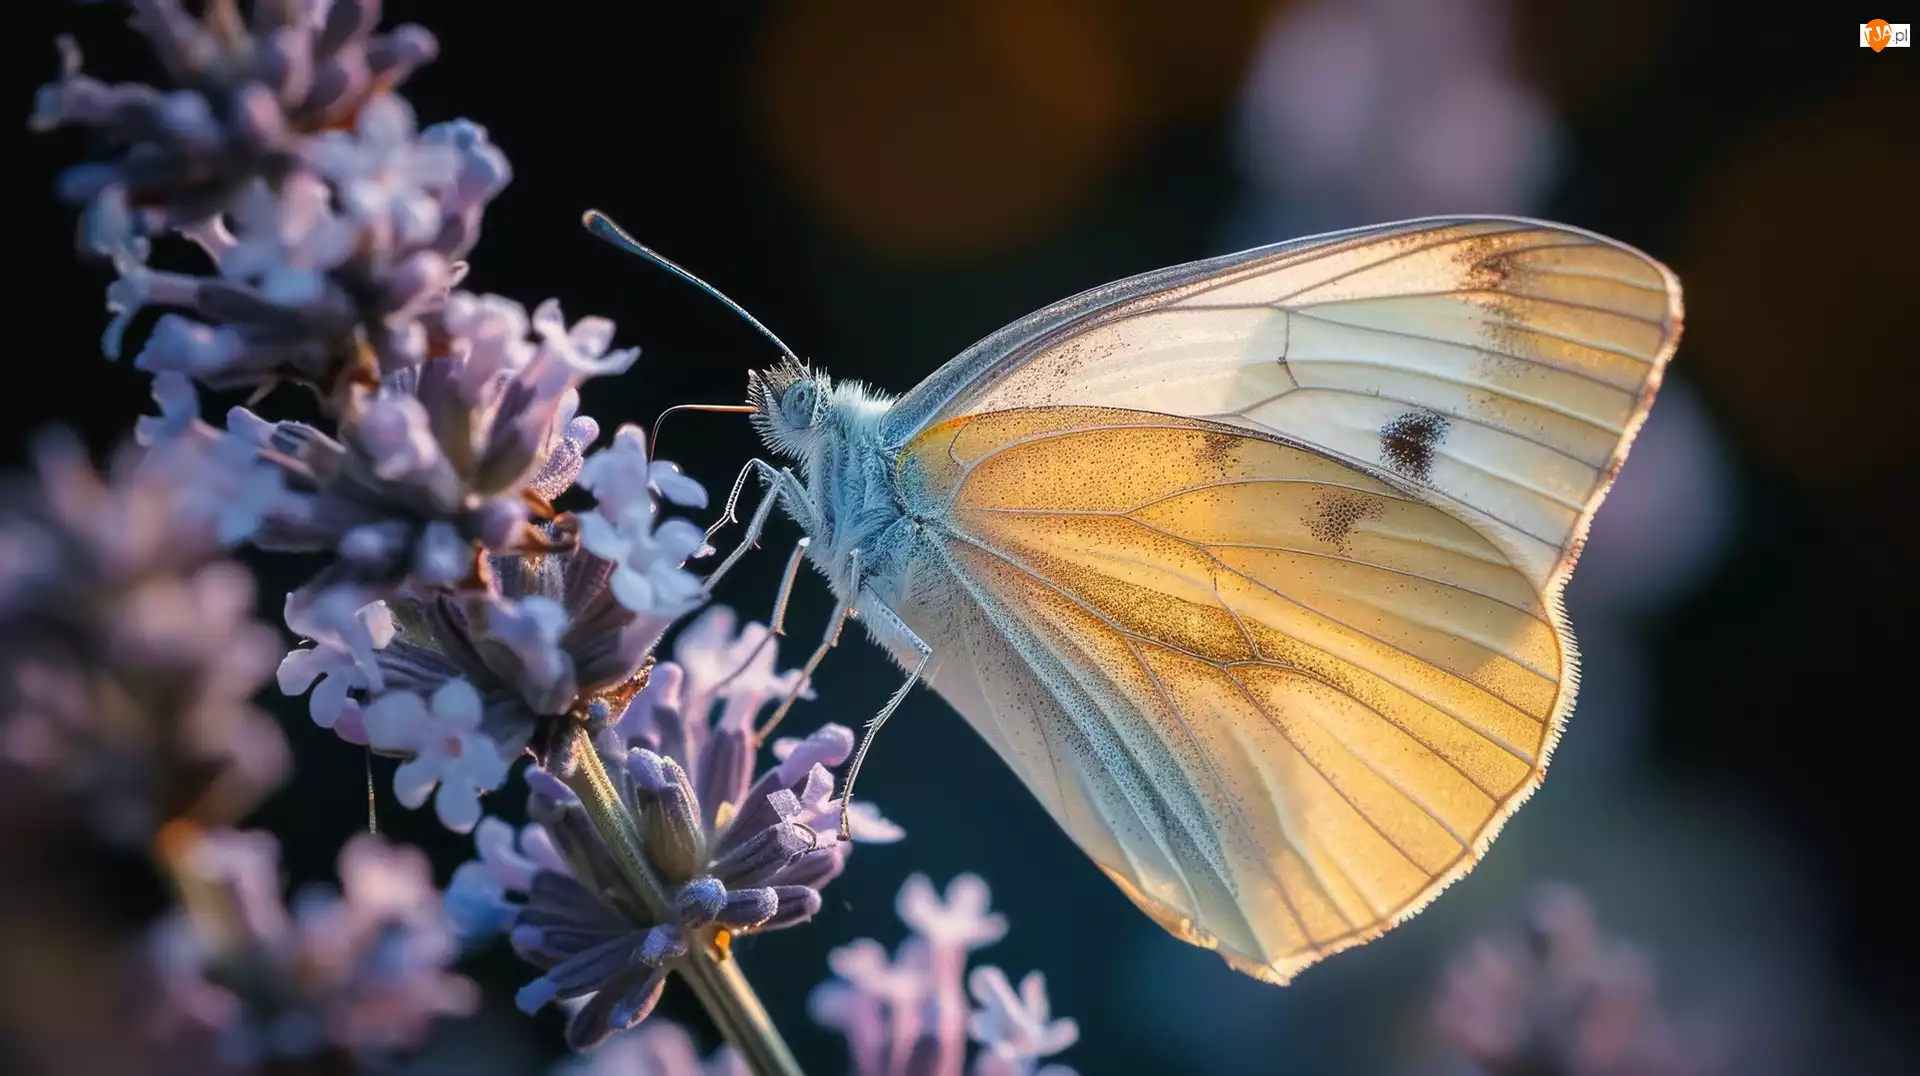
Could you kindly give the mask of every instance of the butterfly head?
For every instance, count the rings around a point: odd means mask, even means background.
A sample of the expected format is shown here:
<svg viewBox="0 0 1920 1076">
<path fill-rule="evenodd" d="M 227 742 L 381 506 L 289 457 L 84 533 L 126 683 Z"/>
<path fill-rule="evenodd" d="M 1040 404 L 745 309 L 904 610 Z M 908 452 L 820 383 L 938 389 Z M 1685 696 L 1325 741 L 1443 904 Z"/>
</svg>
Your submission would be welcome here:
<svg viewBox="0 0 1920 1076">
<path fill-rule="evenodd" d="M 832 388 L 828 376 L 789 360 L 768 369 L 754 372 L 750 377 L 749 402 L 756 408 L 753 421 L 767 444 L 776 451 L 795 457 L 806 456 L 819 437 Z"/>
</svg>

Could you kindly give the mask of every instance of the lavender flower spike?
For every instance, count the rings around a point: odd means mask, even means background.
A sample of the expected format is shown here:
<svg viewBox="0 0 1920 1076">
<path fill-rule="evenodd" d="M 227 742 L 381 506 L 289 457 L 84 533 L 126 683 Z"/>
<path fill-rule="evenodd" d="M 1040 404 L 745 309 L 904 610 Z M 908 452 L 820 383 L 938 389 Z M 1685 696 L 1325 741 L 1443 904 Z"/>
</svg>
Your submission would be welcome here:
<svg viewBox="0 0 1920 1076">
<path fill-rule="evenodd" d="M 469 399 L 457 380 L 464 373 L 456 359 L 435 359 L 422 370 L 395 377 L 385 392 L 353 406 L 348 415 L 350 440 L 341 442 L 301 423 L 268 423 L 237 407 L 229 416 L 229 426 L 247 437 L 259 453 L 283 471 L 292 495 L 267 515 L 253 540 L 265 549 L 331 553 L 337 558 L 308 592 L 342 583 L 394 592 L 407 582 L 432 587 L 485 585 L 475 574 L 478 553 L 527 554 L 567 548 L 573 542 L 570 528 L 537 525 L 534 520 L 552 515 L 546 494 L 562 492 L 583 446 L 574 437 L 591 432 L 592 424 L 571 415 L 572 375 L 542 387 L 547 375 L 531 368 L 511 377 L 489 378 L 479 399 Z"/>
<path fill-rule="evenodd" d="M 119 452 L 104 477 L 93 470 L 75 439 L 59 434 L 44 436 L 36 446 L 37 482 L 11 481 L 0 495 L 0 815 L 49 825 L 83 818 L 106 840 L 134 847 L 146 846 L 164 821 L 183 817 L 216 825 L 238 818 L 279 781 L 289 760 L 275 722 L 251 706 L 250 697 L 271 673 L 277 641 L 271 629 L 250 619 L 254 583 L 243 568 L 221 556 L 222 519 L 208 495 L 226 479 L 223 460 L 194 438 Z"/>
<path fill-rule="evenodd" d="M 682 670 L 663 662 L 634 702 L 645 721 L 621 722 L 610 709 L 592 748 L 614 783 L 630 830 L 639 836 L 648 868 L 667 888 L 668 909 L 634 887 L 582 802 L 552 771 L 529 770 L 530 812 L 550 837 L 565 866 L 546 863 L 529 878 L 511 879 L 496 868 L 463 866 L 462 903 L 476 908 L 475 922 L 489 918 L 490 880 L 509 904 L 519 901 L 510 929 L 514 948 L 546 973 L 522 990 L 517 1002 L 529 1012 L 565 998 L 588 997 L 568 1024 L 568 1042 L 580 1050 L 640 1021 L 652 1010 L 672 962 L 697 946 L 725 946 L 732 936 L 784 928 L 809 920 L 821 906 L 820 888 L 842 871 L 850 848 L 819 823 L 832 802 L 833 778 L 828 769 L 850 757 L 854 738 L 847 728 L 830 724 L 795 746 L 786 759 L 754 778 L 751 727 L 774 693 L 712 684 L 701 713 L 681 713 Z M 698 636 L 683 652 L 699 665 L 714 652 L 733 651 L 758 625 L 737 637 L 729 629 Z M 556 768 L 586 764 L 559 751 L 551 760 Z M 715 725 L 713 699 L 729 697 Z"/>
<path fill-rule="evenodd" d="M 609 726 L 621 720 L 636 692 L 648 683 L 650 657 L 665 623 L 632 613 L 614 599 L 608 585 L 613 565 L 583 549 L 572 549 L 514 557 L 489 557 L 484 575 L 485 592 L 414 591 L 392 600 L 397 631 L 373 656 L 385 687 L 431 693 L 452 679 L 463 678 L 479 689 L 483 700 L 482 730 L 506 753 L 529 747 L 544 757 L 581 721 L 592 720 Z"/>
<path fill-rule="evenodd" d="M 142 85 L 110 86 L 79 74 L 77 50 L 65 43 L 63 78 L 41 90 L 32 123 L 38 130 L 76 124 L 102 135 L 113 157 L 70 169 L 59 181 L 62 198 L 85 203 L 83 245 L 111 258 L 120 276 L 108 289 L 109 324 L 101 346 L 116 358 L 133 317 L 146 307 L 166 308 L 135 363 L 147 371 L 185 373 L 212 388 L 267 388 L 280 381 L 305 382 L 330 397 L 346 386 L 372 382 L 420 359 L 427 333 L 416 320 L 456 286 L 477 235 L 481 210 L 511 177 L 506 161 L 472 123 L 442 124 L 417 132 L 407 103 L 388 92 L 436 51 L 432 37 L 415 26 L 375 35 L 381 6 L 374 0 L 279 0 L 254 4 L 249 25 L 233 0 L 211 0 L 202 19 L 191 18 L 177 0 L 143 0 L 132 5 L 176 87 L 166 92 Z M 149 238 L 175 231 L 198 242 L 217 268 L 216 277 L 158 271 L 145 266 Z"/>
<path fill-rule="evenodd" d="M 534 809 L 572 869 L 565 873 L 543 870 L 534 875 L 511 933 L 515 951 L 547 972 L 521 991 L 516 1001 L 528 1012 L 565 998 L 593 995 L 569 1020 L 568 1044 L 581 1050 L 644 1019 L 658 999 L 669 960 L 685 954 L 692 945 L 711 944 L 712 929 L 731 935 L 779 929 L 806 921 L 821 907 L 817 887 L 840 870 L 841 854 L 799 821 L 799 798 L 791 788 L 770 793 L 767 811 L 745 810 L 712 828 L 704 821 L 714 816 L 695 798 L 693 781 L 676 761 L 637 747 L 630 753 L 620 783 L 651 866 L 671 890 L 673 907 L 667 919 L 653 913 L 646 895 L 630 889 L 579 802 L 549 779 L 535 785 Z M 807 781 L 832 780 L 818 766 Z"/>
<path fill-rule="evenodd" d="M 540 527 L 542 550 L 484 559 L 474 574 L 478 589 L 409 588 L 391 600 L 396 630 L 372 654 L 375 675 L 348 686 L 375 694 L 390 688 L 430 694 L 453 679 L 465 679 L 481 693 L 482 731 L 506 755 L 530 747 L 543 758 L 582 720 L 609 730 L 621 720 L 636 692 L 647 684 L 650 656 L 673 617 L 635 611 L 618 600 L 612 587 L 619 566 L 585 548 L 567 548 L 561 522 Z M 573 412 L 574 400 L 564 397 L 554 423 L 564 420 L 567 435 L 554 447 L 543 472 L 554 495 L 562 492 L 580 462 L 580 437 L 590 437 L 597 427 Z M 501 335 L 476 335 L 475 354 L 524 342 L 518 328 Z M 657 462 L 651 468 L 678 478 L 681 497 L 700 492 L 698 485 Z M 613 755 L 623 765 L 625 743 Z"/>
</svg>

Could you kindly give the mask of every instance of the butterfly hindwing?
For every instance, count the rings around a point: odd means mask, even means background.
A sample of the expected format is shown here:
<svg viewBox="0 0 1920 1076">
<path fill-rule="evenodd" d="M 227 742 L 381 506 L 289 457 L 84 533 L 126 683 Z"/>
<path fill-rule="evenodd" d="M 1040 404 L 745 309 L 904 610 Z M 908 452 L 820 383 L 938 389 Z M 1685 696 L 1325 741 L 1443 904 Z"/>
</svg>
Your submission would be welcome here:
<svg viewBox="0 0 1920 1076">
<path fill-rule="evenodd" d="M 1318 451 L 1224 424 L 1128 410 L 1071 406 L 1009 409 L 955 419 L 921 433 L 902 455 L 901 489 L 932 524 L 933 563 L 919 564 L 900 615 L 942 656 L 932 680 L 1029 784 L 1056 819 L 1136 902 L 1186 940 L 1217 948 L 1242 970 L 1280 981 L 1327 953 L 1373 937 L 1465 870 L 1541 773 L 1569 693 L 1570 636 L 1522 567 L 1471 526 L 1392 481 Z"/>
</svg>

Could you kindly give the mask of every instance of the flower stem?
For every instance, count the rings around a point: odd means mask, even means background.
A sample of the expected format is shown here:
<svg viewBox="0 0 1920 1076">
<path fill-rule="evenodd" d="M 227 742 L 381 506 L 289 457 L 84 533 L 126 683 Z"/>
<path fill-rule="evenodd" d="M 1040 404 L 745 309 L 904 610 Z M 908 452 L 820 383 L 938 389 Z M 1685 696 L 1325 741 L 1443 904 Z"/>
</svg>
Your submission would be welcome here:
<svg viewBox="0 0 1920 1076">
<path fill-rule="evenodd" d="M 735 961 L 712 944 L 711 929 L 691 940 L 686 955 L 670 960 L 668 967 L 684 977 L 728 1042 L 737 1049 L 755 1076 L 803 1076 L 802 1071 Z M 662 922 L 672 922 L 676 917 L 671 891 L 649 865 L 632 814 L 621 800 L 585 725 L 579 723 L 572 732 L 577 769 L 569 781 L 630 885 L 644 898 L 648 911 Z"/>
</svg>

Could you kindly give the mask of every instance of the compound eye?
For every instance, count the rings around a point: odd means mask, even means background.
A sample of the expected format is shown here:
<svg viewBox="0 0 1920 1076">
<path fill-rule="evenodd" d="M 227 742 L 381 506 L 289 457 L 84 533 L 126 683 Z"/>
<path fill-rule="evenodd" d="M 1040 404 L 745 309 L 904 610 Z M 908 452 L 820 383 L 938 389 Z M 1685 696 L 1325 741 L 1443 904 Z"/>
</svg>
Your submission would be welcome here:
<svg viewBox="0 0 1920 1076">
<path fill-rule="evenodd" d="M 808 428 L 814 425 L 817 390 L 812 381 L 802 380 L 789 387 L 781 401 L 783 416 L 792 428 Z"/>
</svg>

